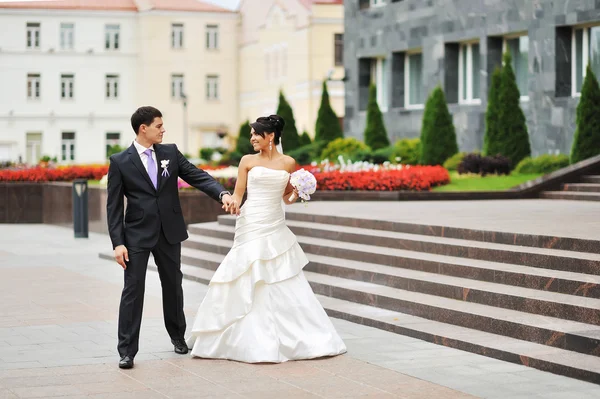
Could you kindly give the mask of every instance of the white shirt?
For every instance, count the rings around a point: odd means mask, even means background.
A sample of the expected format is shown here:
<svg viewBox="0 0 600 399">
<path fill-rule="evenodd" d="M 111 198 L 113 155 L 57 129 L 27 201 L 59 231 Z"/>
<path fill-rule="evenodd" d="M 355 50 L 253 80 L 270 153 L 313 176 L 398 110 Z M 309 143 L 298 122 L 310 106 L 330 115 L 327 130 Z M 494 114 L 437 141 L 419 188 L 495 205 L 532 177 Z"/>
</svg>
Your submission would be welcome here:
<svg viewBox="0 0 600 399">
<path fill-rule="evenodd" d="M 148 148 L 144 147 L 135 140 L 134 141 L 133 143 L 136 149 L 147 172 L 148 172 L 148 156 L 144 153 Z M 152 159 L 153 159 L 157 169 L 158 171 L 158 168 L 156 156 L 153 146 L 148 147 L 152 150 Z"/>
</svg>

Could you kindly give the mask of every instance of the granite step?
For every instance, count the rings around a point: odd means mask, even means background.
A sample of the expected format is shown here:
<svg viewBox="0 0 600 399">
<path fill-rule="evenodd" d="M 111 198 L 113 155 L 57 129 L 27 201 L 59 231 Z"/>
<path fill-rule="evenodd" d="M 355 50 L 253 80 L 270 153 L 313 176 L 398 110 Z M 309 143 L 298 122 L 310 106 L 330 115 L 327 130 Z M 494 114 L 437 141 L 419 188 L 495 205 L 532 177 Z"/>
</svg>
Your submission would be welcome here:
<svg viewBox="0 0 600 399">
<path fill-rule="evenodd" d="M 335 225 L 328 225 L 317 223 L 287 221 L 288 226 L 296 235 L 348 243 L 391 248 L 398 248 L 409 251 L 513 264 L 581 273 L 600 275 L 600 254 L 490 243 L 441 237 L 437 237 Z M 234 227 L 215 222 L 211 224 L 195 224 L 189 226 L 190 232 L 228 239 L 233 239 Z M 381 263 L 372 259 L 372 254 L 363 254 L 353 250 L 353 245 L 346 254 L 323 253 L 329 256 L 336 256 L 370 262 Z M 318 253 L 318 245 L 305 248 L 307 252 Z M 364 256 L 359 259 L 355 256 Z"/>
<path fill-rule="evenodd" d="M 304 272 L 322 305 L 330 316 L 408 336 L 445 346 L 483 355 L 501 360 L 524 365 L 553 373 L 600 384 L 600 361 L 598 357 L 574 352 L 556 347 L 509 337 L 491 332 L 481 331 L 420 317 L 402 312 L 371 306 L 329 296 L 319 295 L 317 290 L 324 285 L 324 281 L 315 281 L 315 273 Z M 214 272 L 200 267 L 182 264 L 182 271 L 185 279 L 207 284 Z M 551 342 L 555 344 L 560 340 L 567 342 L 569 335 L 562 333 L 553 333 L 559 339 Z M 101 258 L 112 260 L 112 253 L 100 254 Z M 190 255 L 199 254 L 199 251 L 185 249 Z M 156 270 L 156 266 L 150 261 L 149 269 Z"/>
<path fill-rule="evenodd" d="M 600 175 L 588 175 L 582 177 L 582 182 L 587 183 L 593 183 L 600 184 Z"/>
<path fill-rule="evenodd" d="M 539 268 L 465 258 L 401 250 L 396 250 L 394 254 L 395 260 L 384 264 L 399 268 L 483 281 L 533 289 L 594 298 L 600 298 L 600 276 L 564 271 Z M 200 235 L 230 240 L 232 235 L 228 228 L 224 228 L 214 223 L 190 225 L 190 232 Z M 388 253 L 384 249 L 383 253 Z"/>
<path fill-rule="evenodd" d="M 560 249 L 570 251 L 600 253 L 600 240 L 550 236 L 535 234 L 518 233 L 503 231 L 482 230 L 462 227 L 433 225 L 399 222 L 384 220 L 356 218 L 352 217 L 327 215 L 311 214 L 289 208 L 286 212 L 286 221 L 292 221 L 318 223 L 328 225 L 337 225 L 351 227 L 358 227 L 376 230 L 381 230 L 420 235 L 461 239 L 502 244 L 544 248 Z M 219 223 L 234 226 L 236 217 L 229 215 L 223 215 L 218 218 Z"/>
<path fill-rule="evenodd" d="M 562 186 L 564 191 L 573 192 L 581 192 L 600 193 L 600 183 L 569 183 Z"/>
<path fill-rule="evenodd" d="M 600 201 L 600 193 L 581 192 L 567 191 L 548 191 L 540 193 L 540 197 L 547 199 L 566 200 L 594 201 Z"/>
</svg>

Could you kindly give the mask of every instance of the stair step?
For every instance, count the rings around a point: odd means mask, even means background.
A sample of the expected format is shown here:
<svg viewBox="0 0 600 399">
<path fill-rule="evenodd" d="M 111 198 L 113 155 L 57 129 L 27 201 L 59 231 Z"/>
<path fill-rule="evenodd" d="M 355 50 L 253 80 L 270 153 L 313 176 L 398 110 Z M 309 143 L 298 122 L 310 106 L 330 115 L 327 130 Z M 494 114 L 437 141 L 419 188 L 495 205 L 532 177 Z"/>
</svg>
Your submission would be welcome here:
<svg viewBox="0 0 600 399">
<path fill-rule="evenodd" d="M 600 193 L 600 183 L 570 183 L 568 184 L 563 184 L 563 190 L 569 192 L 581 192 Z"/>
<path fill-rule="evenodd" d="M 588 175 L 582 177 L 582 182 L 587 183 L 595 183 L 600 184 L 600 175 Z"/>
<path fill-rule="evenodd" d="M 599 357 L 582 354 L 486 332 L 476 331 L 470 329 L 370 306 L 318 295 L 319 300 L 330 316 L 373 327 L 441 345 L 506 361 L 594 383 L 600 383 L 600 361 Z"/>
<path fill-rule="evenodd" d="M 334 256 L 371 262 L 380 263 L 379 261 L 372 261 L 372 253 L 357 254 L 355 249 L 363 245 L 369 246 L 366 250 L 378 247 L 399 248 L 406 251 L 475 259 L 574 272 L 600 275 L 600 254 L 531 247 L 526 247 L 440 237 L 427 236 L 342 226 L 332 226 L 316 223 L 288 221 L 288 227 L 298 236 L 307 236 L 320 240 L 309 244 L 317 245 L 321 242 L 351 243 L 345 254 L 328 254 Z M 208 223 L 189 225 L 191 234 L 202 234 L 232 240 L 234 235 L 234 227 L 213 222 Z M 305 251 L 316 253 L 316 249 L 306 248 Z M 395 253 L 399 256 L 406 255 L 405 253 Z M 365 258 L 355 258 L 359 255 Z"/>
<path fill-rule="evenodd" d="M 594 201 L 600 201 L 600 193 L 579 192 L 563 191 L 548 191 L 540 193 L 540 197 L 547 199 L 568 200 Z"/>
</svg>

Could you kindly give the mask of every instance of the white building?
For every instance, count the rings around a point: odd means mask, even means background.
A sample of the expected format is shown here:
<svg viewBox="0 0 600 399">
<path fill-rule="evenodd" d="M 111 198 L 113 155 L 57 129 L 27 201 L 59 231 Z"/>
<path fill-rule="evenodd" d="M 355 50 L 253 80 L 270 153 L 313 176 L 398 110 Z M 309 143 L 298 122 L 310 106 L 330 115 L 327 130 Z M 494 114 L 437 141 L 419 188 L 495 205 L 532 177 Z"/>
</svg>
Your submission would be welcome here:
<svg viewBox="0 0 600 399">
<path fill-rule="evenodd" d="M 45 154 L 64 163 L 105 163 L 108 145 L 129 146 L 134 137 L 130 122 L 131 113 L 140 105 L 165 105 L 165 101 L 152 93 L 166 96 L 166 101 L 174 102 L 169 94 L 176 70 L 164 67 L 172 55 L 164 52 L 162 43 L 172 43 L 171 28 L 184 19 L 188 27 L 194 26 L 189 16 L 202 16 L 202 24 L 216 25 L 206 19 L 207 14 L 218 22 L 222 15 L 229 21 L 224 31 L 234 30 L 237 23 L 234 13 L 193 0 L 64 0 L 4 3 L 0 2 L 0 153 L 0 160 L 23 161 L 34 165 Z M 213 99 L 210 103 L 211 124 L 233 130 L 236 116 L 228 104 L 218 105 Z M 164 38 L 157 38 L 161 54 L 156 54 L 157 49 L 148 43 L 150 28 L 147 23 L 153 9 L 160 10 L 164 21 L 159 21 Z M 235 69 L 216 67 L 223 82 L 235 82 Z M 206 108 L 200 99 L 208 96 L 189 94 L 198 109 Z M 192 137 L 190 153 L 196 154 L 201 143 Z M 179 143 L 184 134 L 171 135 L 169 142 Z M 181 129 L 181 113 L 170 118 L 177 121 L 176 130 Z M 205 42 L 203 38 L 190 36 L 189 41 Z M 228 114 L 232 116 L 223 121 L 217 117 Z M 235 35 L 232 35 L 231 48 L 236 46 Z M 168 130 L 168 112 L 164 112 Z M 219 65 L 219 56 L 212 60 Z M 192 46 L 187 46 L 191 51 L 198 51 Z M 156 63 L 156 67 L 149 65 L 148 61 Z M 187 57 L 191 61 L 196 61 L 196 57 Z M 226 54 L 231 64 L 231 53 Z M 185 66 L 185 57 L 179 54 Z M 234 98 L 237 94 L 225 92 Z M 185 47 L 179 53 L 187 51 Z"/>
</svg>

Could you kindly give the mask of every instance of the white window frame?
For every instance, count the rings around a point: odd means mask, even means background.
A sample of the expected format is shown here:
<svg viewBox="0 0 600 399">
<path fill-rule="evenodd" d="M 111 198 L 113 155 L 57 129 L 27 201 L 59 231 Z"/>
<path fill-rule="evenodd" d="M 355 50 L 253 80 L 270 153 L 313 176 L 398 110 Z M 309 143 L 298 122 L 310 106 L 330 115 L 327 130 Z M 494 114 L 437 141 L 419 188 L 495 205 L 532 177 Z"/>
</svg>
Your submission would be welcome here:
<svg viewBox="0 0 600 399">
<path fill-rule="evenodd" d="M 409 57 L 414 55 L 421 54 L 423 57 L 423 53 L 421 49 L 417 50 L 413 50 L 405 52 L 404 60 L 405 64 L 404 65 L 404 108 L 411 109 L 424 109 L 424 103 L 418 103 L 412 104 L 410 101 L 410 64 Z M 421 82 L 421 87 L 425 88 L 424 87 L 423 82 Z"/>
<path fill-rule="evenodd" d="M 282 44 L 280 47 L 280 73 L 281 71 L 280 77 L 284 80 L 287 76 L 287 68 L 288 64 L 287 60 L 288 54 L 288 48 L 287 44 Z"/>
<path fill-rule="evenodd" d="M 206 75 L 206 101 L 215 101 L 219 100 L 219 75 Z"/>
<path fill-rule="evenodd" d="M 74 43 L 75 25 L 72 23 L 61 23 L 60 28 L 60 46 L 61 50 L 74 50 Z"/>
<path fill-rule="evenodd" d="M 211 24 L 207 24 L 205 27 L 206 32 L 205 35 L 205 46 L 207 50 L 219 50 L 219 25 Z"/>
<path fill-rule="evenodd" d="M 120 24 L 105 24 L 105 40 L 104 47 L 106 51 L 116 51 L 120 49 Z"/>
<path fill-rule="evenodd" d="M 459 48 L 459 104 L 481 104 L 481 98 L 473 98 L 473 45 L 481 43 L 477 40 L 474 41 L 460 43 Z M 467 54 L 466 66 L 467 70 L 466 72 L 467 80 L 466 85 L 467 95 L 465 95 L 463 87 L 464 86 L 463 77 L 464 74 L 463 55 L 466 48 Z"/>
<path fill-rule="evenodd" d="M 581 97 L 581 92 L 577 91 L 576 82 L 577 61 L 576 60 L 576 31 L 583 30 L 582 43 L 582 66 L 581 64 L 582 72 L 582 86 L 586 75 L 587 66 L 589 62 L 590 39 L 589 34 L 589 29 L 596 27 L 600 27 L 600 25 L 594 24 L 590 24 L 586 25 L 574 26 L 572 30 L 572 37 L 571 46 L 572 50 L 571 59 L 571 79 L 572 97 Z"/>
<path fill-rule="evenodd" d="M 120 78 L 118 74 L 107 74 L 105 77 L 105 99 L 110 100 L 115 100 L 119 98 L 119 82 Z"/>
<path fill-rule="evenodd" d="M 61 147 L 60 158 L 62 162 L 76 162 L 76 133 L 73 131 L 62 131 L 61 134 Z M 74 137 L 73 139 L 66 139 L 62 137 L 66 133 L 73 133 Z M 63 151 L 63 147 L 66 149 Z"/>
<path fill-rule="evenodd" d="M 121 133 L 119 132 L 106 132 L 105 137 L 105 148 L 106 152 L 108 152 L 108 148 L 109 146 L 120 145 Z M 118 138 L 109 138 L 109 135 L 118 135 Z"/>
<path fill-rule="evenodd" d="M 42 151 L 43 133 L 38 131 L 39 132 L 26 132 L 26 154 L 25 158 L 28 164 L 37 164 L 41 157 Z"/>
<path fill-rule="evenodd" d="M 502 54 L 505 54 L 508 48 L 508 46 L 507 42 L 510 40 L 519 39 L 522 37 L 527 37 L 528 39 L 528 34 L 526 33 L 520 33 L 522 34 L 508 35 L 503 38 L 503 41 Z M 529 97 L 527 93 L 526 95 L 521 95 L 520 97 L 520 101 L 529 101 Z M 516 76 L 516 71 L 513 64 L 513 70 L 515 70 L 515 74 Z M 528 69 L 528 73 L 529 75 L 529 71 Z"/>
<path fill-rule="evenodd" d="M 61 100 L 74 100 L 74 81 L 75 77 L 74 74 L 61 74 L 61 79 L 60 83 L 61 87 Z"/>
<path fill-rule="evenodd" d="M 41 97 L 41 74 L 33 73 L 27 74 L 27 100 L 39 100 Z"/>
<path fill-rule="evenodd" d="M 386 5 L 385 0 L 370 0 L 370 7 L 380 7 Z"/>
<path fill-rule="evenodd" d="M 178 100 L 183 98 L 183 94 L 185 94 L 185 79 L 184 74 L 171 74 L 171 98 Z"/>
<path fill-rule="evenodd" d="M 41 37 L 41 23 L 35 22 L 26 22 L 26 48 L 32 50 L 36 50 L 40 49 Z"/>
<path fill-rule="evenodd" d="M 387 89 L 388 81 L 384 77 L 387 71 L 387 60 L 383 57 L 379 57 L 377 58 L 373 58 L 374 64 L 372 61 L 371 68 L 371 81 L 376 84 L 377 94 L 377 102 L 379 106 L 381 112 L 384 113 L 388 111 L 388 100 Z"/>
<path fill-rule="evenodd" d="M 183 23 L 171 23 L 171 49 L 184 49 L 184 32 L 185 32 Z"/>
<path fill-rule="evenodd" d="M 265 81 L 269 81 L 271 77 L 271 56 L 269 51 L 267 49 L 264 53 L 265 67 Z"/>
</svg>

